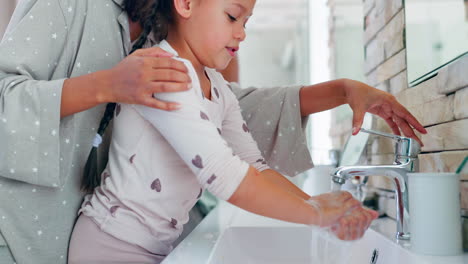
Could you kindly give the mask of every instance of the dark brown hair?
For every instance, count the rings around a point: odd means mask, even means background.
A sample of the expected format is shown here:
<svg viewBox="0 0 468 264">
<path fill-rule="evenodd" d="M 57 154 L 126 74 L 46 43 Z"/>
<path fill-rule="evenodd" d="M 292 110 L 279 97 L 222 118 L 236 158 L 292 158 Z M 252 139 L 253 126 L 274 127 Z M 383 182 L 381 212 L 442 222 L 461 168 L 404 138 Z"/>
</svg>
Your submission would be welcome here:
<svg viewBox="0 0 468 264">
<path fill-rule="evenodd" d="M 173 0 L 124 0 L 124 7 L 127 13 L 129 18 L 134 22 L 139 22 L 145 31 L 148 30 L 148 33 L 152 32 L 156 40 L 160 41 L 166 38 L 168 33 L 169 27 L 174 22 L 173 15 Z"/>
<path fill-rule="evenodd" d="M 124 0 L 124 8 L 127 13 L 129 18 L 134 22 L 139 22 L 142 27 L 143 31 L 137 41 L 133 46 L 131 53 L 138 49 L 142 48 L 147 41 L 148 35 L 152 32 L 156 41 L 160 41 L 166 38 L 168 33 L 169 27 L 174 21 L 173 18 L 173 0 Z M 89 192 L 93 191 L 95 187 L 99 186 L 101 181 L 101 173 L 98 167 L 97 147 L 93 146 L 88 157 L 84 170 L 81 185 L 82 190 Z M 113 117 L 116 103 L 108 103 L 102 119 L 101 119 L 97 133 L 102 137 Z"/>
</svg>

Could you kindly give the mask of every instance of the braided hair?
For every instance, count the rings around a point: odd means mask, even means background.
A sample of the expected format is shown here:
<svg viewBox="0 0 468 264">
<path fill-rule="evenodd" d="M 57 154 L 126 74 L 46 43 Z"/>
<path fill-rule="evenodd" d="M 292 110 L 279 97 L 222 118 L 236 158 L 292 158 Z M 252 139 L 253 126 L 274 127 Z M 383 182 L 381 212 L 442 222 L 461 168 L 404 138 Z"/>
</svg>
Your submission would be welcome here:
<svg viewBox="0 0 468 264">
<path fill-rule="evenodd" d="M 156 41 L 160 41 L 166 38 L 168 33 L 169 27 L 173 22 L 173 0 L 124 0 L 124 8 L 128 15 L 129 19 L 140 24 L 143 30 L 139 38 L 133 46 L 130 54 L 138 49 L 142 48 L 147 41 L 149 35 L 152 33 Z M 81 190 L 88 192 L 92 192 L 94 188 L 100 185 L 101 179 L 101 173 L 98 167 L 98 162 L 97 149 L 108 126 L 113 117 L 116 106 L 116 103 L 108 103 L 103 116 L 100 122 L 99 127 L 86 163 L 83 174 L 81 185 Z"/>
</svg>

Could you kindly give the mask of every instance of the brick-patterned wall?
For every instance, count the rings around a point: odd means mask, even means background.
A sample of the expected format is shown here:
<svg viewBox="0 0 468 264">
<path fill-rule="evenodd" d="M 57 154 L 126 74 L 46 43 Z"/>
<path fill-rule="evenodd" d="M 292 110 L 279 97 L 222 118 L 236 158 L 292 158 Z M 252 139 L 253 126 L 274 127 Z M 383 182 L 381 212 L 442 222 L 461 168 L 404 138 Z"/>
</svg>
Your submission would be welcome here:
<svg viewBox="0 0 468 264">
<path fill-rule="evenodd" d="M 395 95 L 400 102 L 411 111 L 428 130 L 428 135 L 421 135 L 425 145 L 420 156 L 420 170 L 426 172 L 454 172 L 464 157 L 468 155 L 468 56 L 442 68 L 435 77 L 413 87 L 408 87 L 405 41 L 405 17 L 403 0 L 363 0 L 364 14 L 364 35 L 365 63 L 364 70 L 368 84 Z M 385 138 L 371 137 L 368 144 L 367 153 L 367 161 L 371 164 L 391 164 L 393 160 L 393 145 L 391 141 Z M 342 122 L 337 126 L 333 124 L 331 134 L 334 147 L 342 148 L 346 139 L 350 134 L 351 128 L 351 120 L 347 122 Z M 462 208 L 468 209 L 468 173 L 461 176 Z M 373 129 L 391 133 L 391 131 L 383 120 L 375 117 Z M 392 189 L 391 183 L 383 179 L 374 180 L 372 184 L 378 187 Z M 330 0 L 330 6 L 333 12 L 334 0 Z M 333 40 L 329 46 L 333 50 Z M 333 31 L 333 24 L 329 29 Z"/>
</svg>

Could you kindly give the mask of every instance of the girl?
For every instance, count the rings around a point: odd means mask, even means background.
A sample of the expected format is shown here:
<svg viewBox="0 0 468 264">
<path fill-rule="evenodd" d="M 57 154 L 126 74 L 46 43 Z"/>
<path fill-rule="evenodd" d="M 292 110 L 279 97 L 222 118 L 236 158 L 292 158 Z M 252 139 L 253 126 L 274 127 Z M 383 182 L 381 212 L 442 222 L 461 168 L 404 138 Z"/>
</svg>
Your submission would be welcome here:
<svg viewBox="0 0 468 264">
<path fill-rule="evenodd" d="M 339 238 L 352 240 L 361 237 L 377 213 L 363 208 L 348 193 L 340 192 L 313 197 L 308 196 L 266 165 L 241 115 L 238 102 L 217 70 L 223 70 L 235 55 L 245 37 L 244 27 L 253 10 L 255 0 L 167 0 L 154 2 L 152 14 L 159 18 L 158 24 L 160 35 L 152 35 L 152 41 L 160 41 L 159 47 L 178 56 L 188 69 L 194 89 L 176 93 L 159 93 L 154 95 L 158 100 L 179 102 L 181 106 L 177 111 L 168 112 L 140 105 L 118 104 L 115 111 L 113 132 L 108 164 L 101 176 L 101 183 L 92 194 L 85 197 L 70 243 L 69 263 L 115 263 L 119 262 L 158 263 L 172 250 L 172 243 L 180 234 L 183 226 L 188 220 L 188 213 L 206 188 L 218 197 L 244 209 L 266 216 L 293 222 L 324 227 L 333 226 L 333 231 Z"/>
</svg>

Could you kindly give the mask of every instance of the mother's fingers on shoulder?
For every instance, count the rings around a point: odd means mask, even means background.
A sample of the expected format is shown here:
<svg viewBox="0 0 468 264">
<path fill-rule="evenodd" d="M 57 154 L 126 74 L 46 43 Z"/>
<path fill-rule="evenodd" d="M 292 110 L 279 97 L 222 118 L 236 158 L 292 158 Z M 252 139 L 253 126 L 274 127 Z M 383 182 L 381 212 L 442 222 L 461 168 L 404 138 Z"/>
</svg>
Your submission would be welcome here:
<svg viewBox="0 0 468 264">
<path fill-rule="evenodd" d="M 180 109 L 181 105 L 175 102 L 168 102 L 159 100 L 153 97 L 145 97 L 141 103 L 141 104 L 149 107 L 167 111 L 172 111 Z"/>
<path fill-rule="evenodd" d="M 165 58 L 145 57 L 144 59 L 148 64 L 152 66 L 153 69 L 171 69 L 186 73 L 188 72 L 188 70 L 184 63 L 181 61 L 170 58 L 165 57 Z"/>
<path fill-rule="evenodd" d="M 186 73 L 178 71 L 171 69 L 155 69 L 149 74 L 151 74 L 150 81 L 154 81 L 159 82 L 163 81 L 170 82 L 172 82 L 191 83 L 191 79 L 189 75 Z"/>
<path fill-rule="evenodd" d="M 191 88 L 191 84 L 190 83 L 176 82 L 152 82 L 151 85 L 151 91 L 149 91 L 153 94 L 155 93 L 166 92 L 180 92 L 185 91 Z"/>
<path fill-rule="evenodd" d="M 142 48 L 137 50 L 130 55 L 137 56 L 142 56 L 161 57 L 172 57 L 175 55 L 171 53 L 164 50 L 159 47 L 152 47 L 148 48 Z"/>
</svg>

